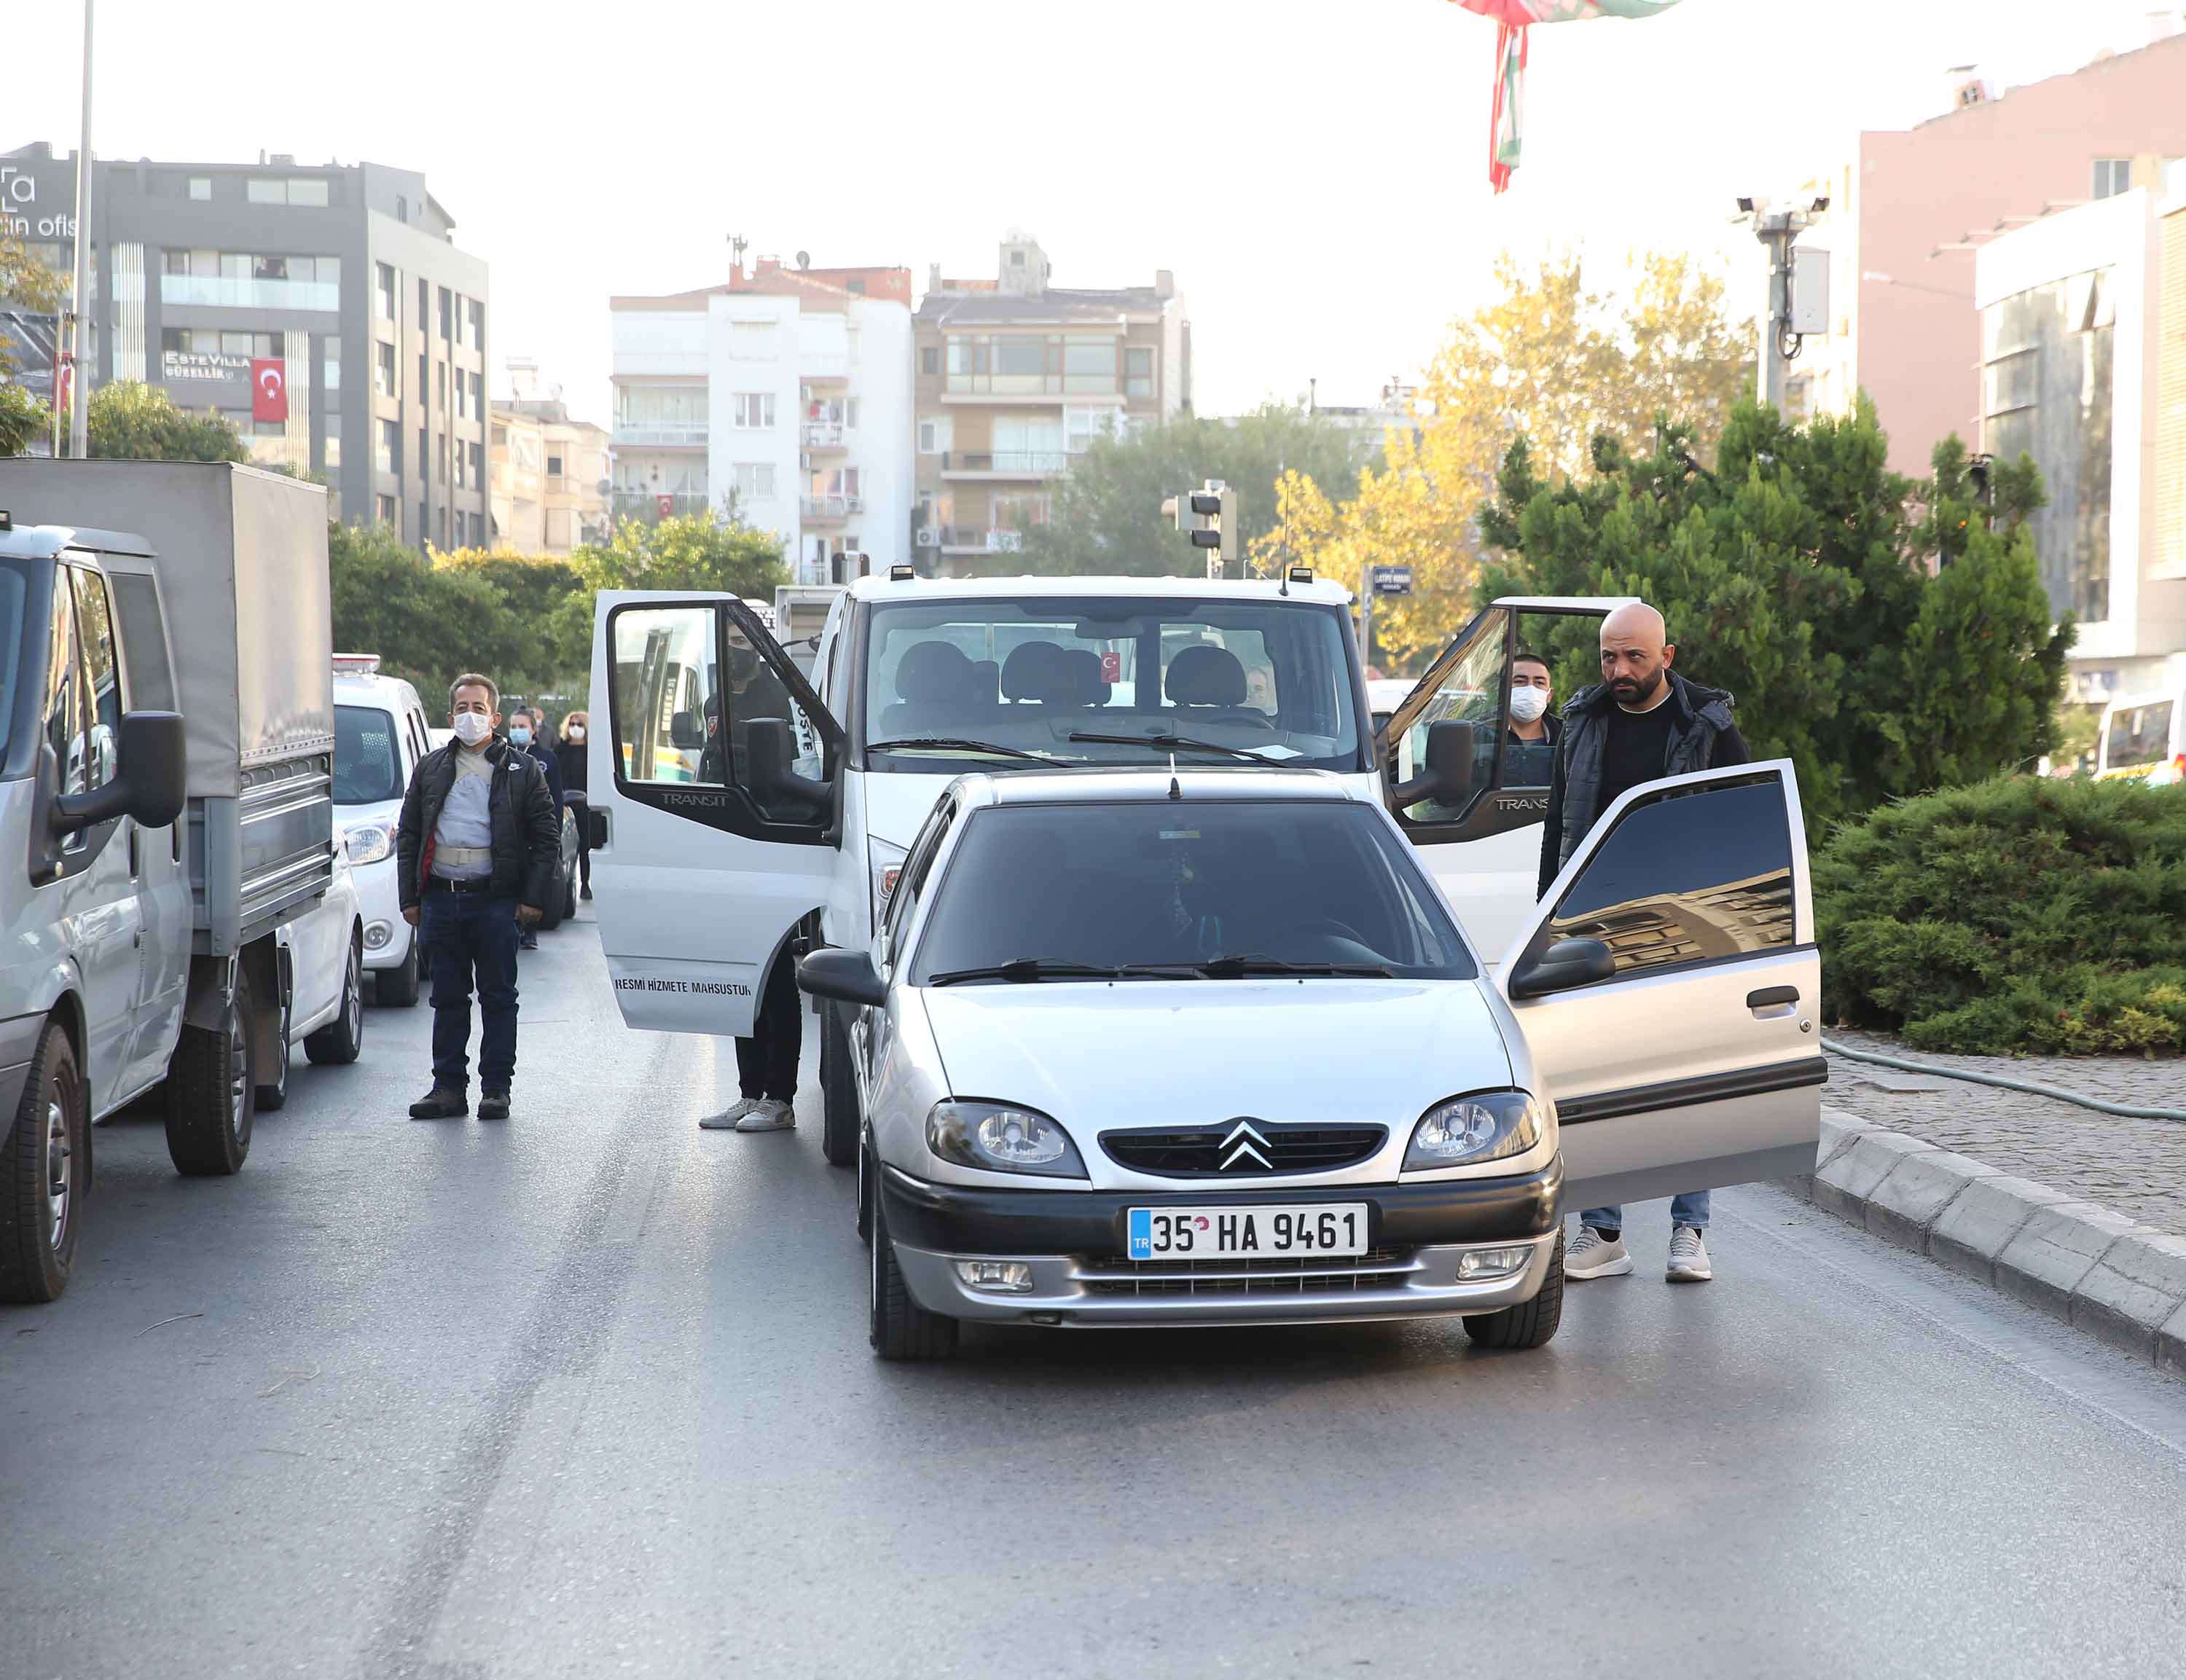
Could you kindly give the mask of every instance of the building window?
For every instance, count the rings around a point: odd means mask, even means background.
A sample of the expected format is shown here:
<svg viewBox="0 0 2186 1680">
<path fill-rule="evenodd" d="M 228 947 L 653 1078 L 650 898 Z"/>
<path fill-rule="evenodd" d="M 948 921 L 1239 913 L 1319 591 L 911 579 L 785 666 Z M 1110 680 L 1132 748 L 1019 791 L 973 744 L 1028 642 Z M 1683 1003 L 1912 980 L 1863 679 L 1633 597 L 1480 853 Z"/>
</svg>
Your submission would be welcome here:
<svg viewBox="0 0 2186 1680">
<path fill-rule="evenodd" d="M 246 199 L 251 203 L 323 207 L 330 202 L 328 183 L 324 178 L 277 178 L 254 176 L 246 179 Z M 192 197 L 200 196 L 193 191 Z"/>
<path fill-rule="evenodd" d="M 375 501 L 375 516 L 378 523 L 392 527 L 395 525 L 397 518 L 396 503 L 393 497 L 386 496 L 378 496 Z"/>
<path fill-rule="evenodd" d="M 449 288 L 442 287 L 438 290 L 438 305 L 439 336 L 445 343 L 452 338 L 454 316 L 452 294 Z"/>
<path fill-rule="evenodd" d="M 331 474 L 338 473 L 341 462 L 340 439 L 340 417 L 338 412 L 328 411 L 324 417 L 324 444 L 321 468 Z"/>
<path fill-rule="evenodd" d="M 311 207 L 326 207 L 329 202 L 329 183 L 325 178 L 292 178 L 287 182 L 288 202 L 292 205 Z"/>
<path fill-rule="evenodd" d="M 847 399 L 845 405 L 844 423 L 850 429 L 855 430 L 859 424 L 860 403 L 858 398 L 853 396 Z"/>
<path fill-rule="evenodd" d="M 731 323 L 730 354 L 732 360 L 772 360 L 776 355 L 775 322 L 770 321 L 737 321 Z"/>
<path fill-rule="evenodd" d="M 467 376 L 470 389 L 471 412 L 474 418 L 485 418 L 486 411 L 482 372 L 472 372 Z"/>
<path fill-rule="evenodd" d="M 737 393 L 732 399 L 732 424 L 737 429 L 771 429 L 775 423 L 775 400 L 773 393 Z"/>
<path fill-rule="evenodd" d="M 334 335 L 327 335 L 322 339 L 322 384 L 323 389 L 329 391 L 339 390 L 341 384 L 342 347 L 340 338 Z"/>
<path fill-rule="evenodd" d="M 482 300 L 473 298 L 467 304 L 467 316 L 469 346 L 476 350 L 483 348 L 484 324 L 484 307 Z"/>
<path fill-rule="evenodd" d="M 939 372 L 939 348 L 934 346 L 922 347 L 921 353 L 922 374 L 930 377 L 937 375 Z"/>
<path fill-rule="evenodd" d="M 2122 193 L 2131 188 L 2132 160 L 2128 158 L 2099 158 L 2094 160 L 2092 198 L 2100 199 Z"/>
<path fill-rule="evenodd" d="M 297 256 L 202 250 L 169 250 L 164 254 L 160 296 L 167 304 L 334 311 L 339 306 L 339 260 L 335 257 Z"/>
<path fill-rule="evenodd" d="M 380 263 L 376 266 L 375 314 L 378 319 L 392 322 L 395 319 L 395 297 L 396 277 L 395 269 L 389 264 Z"/>
<path fill-rule="evenodd" d="M 285 182 L 277 179 L 250 177 L 246 180 L 246 201 L 255 204 L 285 204 L 287 200 Z"/>
<path fill-rule="evenodd" d="M 776 495 L 775 466 L 771 463 L 737 463 L 734 468 L 735 489 L 740 500 L 748 501 L 771 501 Z"/>
<path fill-rule="evenodd" d="M 1126 370 L 1125 395 L 1133 398 L 1151 398 L 1154 396 L 1154 350 L 1150 347 L 1130 347 L 1126 350 Z"/>
<path fill-rule="evenodd" d="M 383 418 L 378 423 L 378 435 L 374 457 L 374 468 L 379 473 L 392 474 L 397 471 L 397 457 L 399 451 L 399 428 L 395 420 Z M 391 507 L 383 516 L 383 523 L 393 523 Z M 381 498 L 384 504 L 388 498 Z"/>
<path fill-rule="evenodd" d="M 375 344 L 374 390 L 377 395 L 392 399 L 399 395 L 396 358 L 395 346 L 390 343 L 382 342 Z"/>
<path fill-rule="evenodd" d="M 210 176 L 190 176 L 188 182 L 188 196 L 190 199 L 199 201 L 210 201 L 212 196 Z"/>
<path fill-rule="evenodd" d="M 1065 411 L 1066 432 L 1065 445 L 1068 452 L 1073 455 L 1085 452 L 1096 437 L 1112 434 L 1115 428 L 1116 413 L 1113 410 L 1079 408 Z"/>
<path fill-rule="evenodd" d="M 548 454 L 546 458 L 546 472 L 549 479 L 558 480 L 563 476 L 563 456 L 557 454 Z"/>
<path fill-rule="evenodd" d="M 470 441 L 466 446 L 468 460 L 469 474 L 468 482 L 472 487 L 483 487 L 485 481 L 484 456 L 483 446 L 479 441 Z"/>
<path fill-rule="evenodd" d="M 953 417 L 946 415 L 921 418 L 918 423 L 919 453 L 930 455 L 944 453 L 951 448 L 953 439 Z"/>
</svg>

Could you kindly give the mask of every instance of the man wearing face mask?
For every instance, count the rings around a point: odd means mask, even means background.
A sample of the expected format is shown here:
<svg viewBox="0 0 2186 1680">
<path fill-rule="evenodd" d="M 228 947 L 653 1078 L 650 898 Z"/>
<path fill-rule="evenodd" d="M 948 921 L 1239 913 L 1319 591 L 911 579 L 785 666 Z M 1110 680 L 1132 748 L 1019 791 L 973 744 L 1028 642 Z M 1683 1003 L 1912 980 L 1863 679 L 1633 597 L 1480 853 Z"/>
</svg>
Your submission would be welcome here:
<svg viewBox="0 0 2186 1680">
<path fill-rule="evenodd" d="M 468 1113 L 470 999 L 475 977 L 482 1021 L 479 1119 L 503 1119 L 508 1115 L 517 1038 L 517 956 L 520 929 L 540 920 L 558 852 L 558 814 L 543 769 L 535 758 L 495 736 L 500 697 L 490 677 L 466 673 L 451 684 L 450 725 L 456 738 L 419 760 L 405 797 L 396 840 L 401 914 L 421 932 L 432 980 L 434 1089 L 409 1109 L 414 1119 L 457 1118 Z"/>
<path fill-rule="evenodd" d="M 1506 787 L 1545 787 L 1551 782 L 1555 750 L 1561 732 L 1561 722 L 1550 709 L 1553 693 L 1547 661 L 1535 653 L 1522 649 L 1513 658 L 1508 720 L 1504 737 L 1505 772 L 1502 785 Z"/>
<path fill-rule="evenodd" d="M 1564 709 L 1544 837 L 1539 893 L 1542 898 L 1597 820 L 1626 791 L 1645 782 L 1749 761 L 1749 751 L 1735 722 L 1732 695 L 1690 681 L 1671 669 L 1676 652 L 1656 609 L 1636 602 L 1608 615 L 1600 633 L 1601 683 L 1583 690 Z M 1567 1252 L 1566 1277 L 1580 1280 L 1630 1274 L 1634 1263 L 1622 1238 L 1622 1207 L 1606 1207 L 1582 1211 L 1580 1233 Z M 1673 1233 L 1667 1277 L 1673 1282 L 1707 1281 L 1712 1271 L 1701 1234 L 1709 1217 L 1709 1196 L 1705 1190 L 1678 1196 L 1671 1203 Z"/>
<path fill-rule="evenodd" d="M 556 809 L 558 831 L 558 815 L 563 798 L 561 770 L 558 758 L 545 742 L 545 717 L 539 709 L 518 708 L 509 715 L 508 736 L 511 746 L 535 759 L 541 765 Z M 536 924 L 527 924 L 522 928 L 519 946 L 523 950 L 535 950 L 540 947 Z"/>
</svg>

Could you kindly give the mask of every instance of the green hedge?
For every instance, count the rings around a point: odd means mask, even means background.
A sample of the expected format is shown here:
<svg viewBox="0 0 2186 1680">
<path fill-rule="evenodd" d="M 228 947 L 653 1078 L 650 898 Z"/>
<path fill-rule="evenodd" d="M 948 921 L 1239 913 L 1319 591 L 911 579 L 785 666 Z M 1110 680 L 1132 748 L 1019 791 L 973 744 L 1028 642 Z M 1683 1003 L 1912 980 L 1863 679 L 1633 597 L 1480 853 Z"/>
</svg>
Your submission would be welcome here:
<svg viewBox="0 0 2186 1680">
<path fill-rule="evenodd" d="M 1897 1032 L 1920 1049 L 1987 1054 L 2180 1053 L 2186 1050 L 2186 788 L 2151 789 L 2138 783 L 2010 778 L 1980 783 L 1886 805 L 1836 832 L 1813 860 L 1814 902 L 1824 965 L 1824 1007 L 1834 1019 Z"/>
</svg>

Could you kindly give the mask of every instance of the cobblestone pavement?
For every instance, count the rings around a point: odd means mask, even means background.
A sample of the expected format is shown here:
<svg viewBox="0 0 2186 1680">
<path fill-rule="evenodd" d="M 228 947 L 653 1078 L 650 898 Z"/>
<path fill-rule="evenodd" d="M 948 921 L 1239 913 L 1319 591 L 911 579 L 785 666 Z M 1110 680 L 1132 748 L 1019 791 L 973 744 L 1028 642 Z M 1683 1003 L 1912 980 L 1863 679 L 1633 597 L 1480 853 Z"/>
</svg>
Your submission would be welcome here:
<svg viewBox="0 0 2186 1680">
<path fill-rule="evenodd" d="M 2026 1178 L 2064 1189 L 2169 1233 L 2186 1235 L 2186 1122 L 2118 1118 L 2051 1099 L 1960 1081 L 1908 1073 L 1832 1056 L 1824 1101 L 1868 1123 L 1919 1137 Z M 1830 1034 L 1834 1042 L 1906 1059 L 2056 1086 L 2103 1100 L 2186 1108 L 2186 1061 L 2131 1058 L 2015 1058 L 1941 1055 L 1907 1050 L 1886 1036 L 1839 1029 Z"/>
</svg>

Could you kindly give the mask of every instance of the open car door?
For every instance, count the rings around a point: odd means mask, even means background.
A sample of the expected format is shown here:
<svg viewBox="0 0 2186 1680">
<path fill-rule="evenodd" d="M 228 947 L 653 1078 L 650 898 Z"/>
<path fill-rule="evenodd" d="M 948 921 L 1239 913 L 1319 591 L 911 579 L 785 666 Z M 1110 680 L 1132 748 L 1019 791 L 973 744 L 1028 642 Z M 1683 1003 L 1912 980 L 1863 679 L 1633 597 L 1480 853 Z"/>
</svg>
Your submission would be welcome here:
<svg viewBox="0 0 2186 1680">
<path fill-rule="evenodd" d="M 602 592 L 597 598 L 588 779 L 597 912 L 608 966 L 625 1024 L 647 1029 L 748 1037 L 767 972 L 801 922 L 840 891 L 838 802 L 843 734 L 795 666 L 745 604 L 726 593 Z"/>
<path fill-rule="evenodd" d="M 1692 774 L 1630 789 L 1595 826 L 1505 955 L 1499 977 L 1558 1117 L 1568 1207 L 1585 1208 L 1813 1171 L 1825 1065 L 1817 1033 L 1820 976 L 1798 794 L 1791 763 L 1780 760 Z"/>
<path fill-rule="evenodd" d="M 1376 734 L 1387 805 L 1422 855 L 1461 925 L 1485 960 L 1492 963 L 1531 915 L 1538 889 L 1542 826 L 1548 806 L 1557 711 L 1582 686 L 1598 680 L 1600 622 L 1631 597 L 1503 597 L 1476 616 L 1440 655 Z M 1514 736 L 1509 703 L 1513 661 L 1522 653 L 1543 658 L 1554 675 L 1555 689 L 1539 741 L 1527 742 Z"/>
</svg>

